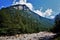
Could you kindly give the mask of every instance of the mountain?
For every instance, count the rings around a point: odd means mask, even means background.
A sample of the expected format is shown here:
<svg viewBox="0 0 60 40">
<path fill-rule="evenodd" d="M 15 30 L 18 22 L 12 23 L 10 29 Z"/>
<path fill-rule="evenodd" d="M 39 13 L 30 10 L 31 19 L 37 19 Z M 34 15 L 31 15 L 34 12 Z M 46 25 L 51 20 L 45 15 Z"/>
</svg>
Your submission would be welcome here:
<svg viewBox="0 0 60 40">
<path fill-rule="evenodd" d="M 0 33 L 7 33 L 13 34 L 13 32 L 16 33 L 30 33 L 34 32 L 45 31 L 45 30 L 48 31 L 51 27 L 52 29 L 53 24 L 54 24 L 53 20 L 42 17 L 41 16 L 37 14 L 32 11 L 25 5 L 17 4 L 19 5 L 14 5 L 6 8 L 2 8 L 0 11 Z M 3 31 L 4 31 L 5 32 L 3 32 Z"/>
</svg>

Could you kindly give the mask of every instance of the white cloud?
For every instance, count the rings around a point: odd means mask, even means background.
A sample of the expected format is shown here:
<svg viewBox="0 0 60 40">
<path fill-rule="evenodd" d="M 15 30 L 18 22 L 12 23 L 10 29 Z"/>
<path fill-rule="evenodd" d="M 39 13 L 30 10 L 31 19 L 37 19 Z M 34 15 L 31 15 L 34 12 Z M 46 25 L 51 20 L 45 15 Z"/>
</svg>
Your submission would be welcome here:
<svg viewBox="0 0 60 40">
<path fill-rule="evenodd" d="M 51 19 L 54 19 L 56 17 L 54 16 L 50 16 Z"/>
<path fill-rule="evenodd" d="M 34 9 L 33 8 L 32 4 L 31 3 L 27 3 L 27 0 L 20 0 L 20 1 L 15 3 L 16 0 L 14 0 L 13 5 L 21 4 L 24 5 L 24 4 L 28 7 L 29 7 L 30 10 Z"/>
<path fill-rule="evenodd" d="M 44 17 L 43 11 L 42 13 L 41 10 L 34 10 L 34 12 L 43 17 Z"/>
<path fill-rule="evenodd" d="M 28 1 L 26 0 L 20 0 L 19 2 L 20 4 L 24 4 Z"/>
<path fill-rule="evenodd" d="M 21 0 L 18 2 L 15 1 L 17 0 L 14 0 L 12 5 L 23 4 L 21 5 L 26 4 L 27 0 Z"/>
<path fill-rule="evenodd" d="M 40 15 L 40 16 L 48 18 L 50 15 L 51 17 L 52 19 L 52 16 L 51 16 L 53 11 L 51 10 L 53 9 L 48 9 L 44 12 L 43 12 L 40 10 L 35 10 L 34 12 Z"/>
<path fill-rule="evenodd" d="M 5 6 L 0 6 L 3 8 Z"/>
<path fill-rule="evenodd" d="M 33 10 L 33 7 L 31 3 L 26 3 L 26 6 L 29 7 L 30 10 Z"/>
<path fill-rule="evenodd" d="M 16 0 L 14 0 L 13 3 L 14 5 L 16 2 Z"/>
<path fill-rule="evenodd" d="M 5 8 L 5 6 L 1 6 L 0 9 L 3 8 Z"/>
<path fill-rule="evenodd" d="M 21 0 L 18 2 L 14 2 L 17 0 L 14 0 L 13 4 L 15 5 L 20 4 L 24 5 L 24 4 L 28 7 L 29 7 L 30 10 L 34 12 L 43 17 L 44 17 L 48 18 L 50 15 L 50 18 L 54 18 L 54 16 L 51 16 L 53 11 L 54 10 L 47 8 L 49 9 L 45 10 L 45 12 L 40 11 L 43 9 L 38 10 L 34 10 L 34 8 L 32 4 L 31 3 L 27 3 L 27 0 Z"/>
<path fill-rule="evenodd" d="M 46 15 L 44 16 L 48 16 L 52 15 L 52 11 L 53 13 L 52 9 L 47 9 L 44 14 Z"/>
</svg>

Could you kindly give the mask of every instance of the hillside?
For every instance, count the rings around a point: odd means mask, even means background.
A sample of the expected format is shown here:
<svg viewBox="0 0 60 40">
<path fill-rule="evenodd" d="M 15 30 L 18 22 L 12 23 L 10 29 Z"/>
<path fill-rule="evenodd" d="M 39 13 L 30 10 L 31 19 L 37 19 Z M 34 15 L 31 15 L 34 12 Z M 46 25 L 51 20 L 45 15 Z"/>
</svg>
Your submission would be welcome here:
<svg viewBox="0 0 60 40">
<path fill-rule="evenodd" d="M 1 33 L 4 34 L 10 34 L 23 33 L 30 33 L 34 32 L 47 31 L 51 28 L 52 28 L 53 24 L 53 20 L 45 18 L 44 18 L 33 12 L 25 5 L 15 5 L 13 6 L 9 6 L 11 7 L 4 8 L 0 10 L 0 35 Z"/>
</svg>

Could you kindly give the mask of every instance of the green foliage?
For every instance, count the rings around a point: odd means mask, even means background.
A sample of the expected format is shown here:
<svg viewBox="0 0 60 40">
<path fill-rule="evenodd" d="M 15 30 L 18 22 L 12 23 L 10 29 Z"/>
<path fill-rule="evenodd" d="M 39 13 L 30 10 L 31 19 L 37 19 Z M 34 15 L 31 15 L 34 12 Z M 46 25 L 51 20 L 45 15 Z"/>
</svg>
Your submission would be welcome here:
<svg viewBox="0 0 60 40">
<path fill-rule="evenodd" d="M 55 22 L 54 26 L 51 31 L 57 34 L 57 38 L 56 36 L 55 40 L 60 40 L 60 14 L 58 14 L 58 16 L 57 14 L 55 18 Z"/>
<path fill-rule="evenodd" d="M 52 31 L 53 32 L 59 34 L 60 34 L 60 14 L 56 15 L 55 19 L 55 23 L 53 28 Z"/>
<path fill-rule="evenodd" d="M 60 40 L 60 37 L 58 37 L 53 40 Z"/>
<path fill-rule="evenodd" d="M 44 31 L 48 31 L 49 29 L 49 28 L 45 26 L 50 26 L 48 25 L 44 25 L 46 24 L 42 21 L 38 21 L 38 19 L 37 19 L 32 15 L 34 14 L 28 11 L 18 10 L 17 10 L 13 8 L 14 9 L 8 8 L 0 10 L 0 20 L 1 18 L 0 23 L 0 36 L 2 34 L 11 35 L 23 33 L 30 33 Z"/>
</svg>

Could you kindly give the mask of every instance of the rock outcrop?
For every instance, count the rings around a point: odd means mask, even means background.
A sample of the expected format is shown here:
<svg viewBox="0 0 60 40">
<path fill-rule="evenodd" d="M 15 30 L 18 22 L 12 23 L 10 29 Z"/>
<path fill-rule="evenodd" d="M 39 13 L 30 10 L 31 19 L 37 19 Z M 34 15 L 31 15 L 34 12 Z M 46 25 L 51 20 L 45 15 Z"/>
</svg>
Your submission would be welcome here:
<svg viewBox="0 0 60 40">
<path fill-rule="evenodd" d="M 39 33 L 27 34 L 21 34 L 13 36 L 8 36 L 2 37 L 1 35 L 0 40 L 52 40 L 52 37 L 53 39 L 56 34 L 49 32 L 39 32 Z"/>
</svg>

